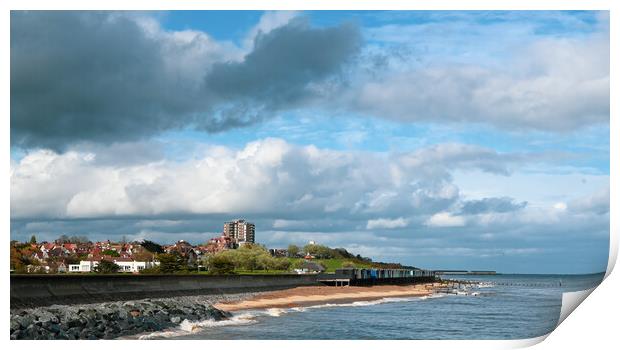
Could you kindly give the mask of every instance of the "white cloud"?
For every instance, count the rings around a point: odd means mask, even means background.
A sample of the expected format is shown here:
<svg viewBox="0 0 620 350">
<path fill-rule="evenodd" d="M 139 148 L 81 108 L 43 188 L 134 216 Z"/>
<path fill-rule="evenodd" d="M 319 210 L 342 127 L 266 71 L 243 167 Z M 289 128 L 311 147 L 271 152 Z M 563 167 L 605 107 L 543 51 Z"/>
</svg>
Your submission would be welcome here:
<svg viewBox="0 0 620 350">
<path fill-rule="evenodd" d="M 396 219 L 389 219 L 383 218 L 368 220 L 366 228 L 370 230 L 377 229 L 387 229 L 402 228 L 408 226 L 408 220 L 401 217 Z"/>
<path fill-rule="evenodd" d="M 86 153 L 75 151 L 59 154 L 49 151 L 31 151 L 19 163 L 13 162 L 11 168 L 11 217 L 95 217 L 121 215 L 135 215 L 241 213 L 304 213 L 311 216 L 334 214 L 356 216 L 366 221 L 386 214 L 404 216 L 414 211 L 420 214 L 442 211 L 459 199 L 458 187 L 451 183 L 450 171 L 460 168 L 502 172 L 502 165 L 491 165 L 504 162 L 503 156 L 483 148 L 475 148 L 465 145 L 449 145 L 449 157 L 444 156 L 444 146 L 436 146 L 410 154 L 390 154 L 367 152 L 352 152 L 321 149 L 314 146 L 297 146 L 278 139 L 265 139 L 249 143 L 239 150 L 218 146 L 206 147 L 203 154 L 183 162 L 141 159 L 134 164 L 125 162 L 113 164 L 103 147 L 91 149 Z M 128 148 L 115 146 L 110 151 Z M 97 159 L 108 159 L 102 163 Z"/>
<path fill-rule="evenodd" d="M 405 66 L 370 76 L 361 73 L 354 85 L 359 87 L 338 98 L 351 108 L 372 115 L 405 122 L 481 122 L 508 129 L 534 129 L 558 132 L 570 131 L 592 124 L 609 124 L 609 37 L 604 33 L 578 38 L 553 38 L 539 39 L 518 50 L 512 50 L 511 59 L 506 62 L 485 63 L 431 62 L 422 66 Z"/>
<path fill-rule="evenodd" d="M 595 192 L 575 199 L 568 204 L 568 208 L 573 212 L 581 213 L 584 212 L 591 212 L 600 214 L 604 214 L 609 213 L 610 205 L 610 187 L 606 186 Z"/>
<path fill-rule="evenodd" d="M 465 218 L 462 216 L 456 216 L 451 214 L 447 212 L 440 212 L 432 216 L 426 221 L 426 225 L 432 227 L 460 227 L 465 226 L 466 222 Z"/>
</svg>

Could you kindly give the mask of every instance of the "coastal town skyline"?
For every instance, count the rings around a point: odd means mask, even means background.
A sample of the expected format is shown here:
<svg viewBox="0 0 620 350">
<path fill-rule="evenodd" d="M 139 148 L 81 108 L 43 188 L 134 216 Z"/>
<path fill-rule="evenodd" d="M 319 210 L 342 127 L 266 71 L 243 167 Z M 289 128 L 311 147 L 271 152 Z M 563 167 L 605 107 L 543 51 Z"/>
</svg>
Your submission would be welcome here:
<svg viewBox="0 0 620 350">
<path fill-rule="evenodd" d="M 586 273 L 606 270 L 609 247 L 609 17 L 607 11 L 476 11 L 470 12 L 432 11 L 304 11 L 39 12 L 11 12 L 11 239 L 27 241 L 33 233 L 40 240 L 52 241 L 60 235 L 85 235 L 92 240 L 112 239 L 201 242 L 232 217 L 249 218 L 256 226 L 256 240 L 274 248 L 312 240 L 377 259 L 433 268 L 491 269 L 505 272 Z"/>
</svg>

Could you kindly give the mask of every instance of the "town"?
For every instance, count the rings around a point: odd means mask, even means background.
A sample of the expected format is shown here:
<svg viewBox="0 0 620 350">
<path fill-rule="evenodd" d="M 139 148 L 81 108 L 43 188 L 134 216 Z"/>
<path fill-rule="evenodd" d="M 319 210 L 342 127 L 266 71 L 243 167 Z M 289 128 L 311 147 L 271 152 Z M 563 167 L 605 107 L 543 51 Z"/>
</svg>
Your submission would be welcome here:
<svg viewBox="0 0 620 350">
<path fill-rule="evenodd" d="M 255 225 L 243 219 L 239 219 L 224 223 L 221 235 L 210 239 L 203 244 L 193 245 L 182 239 L 173 244 L 163 245 L 148 240 L 128 241 L 124 238 L 117 242 L 105 241 L 91 242 L 85 237 L 62 235 L 53 242 L 37 242 L 36 236 L 32 236 L 29 242 L 11 241 L 11 273 L 21 274 L 26 273 L 132 273 L 136 274 L 177 273 L 202 273 L 219 274 L 242 273 L 250 274 L 257 273 L 315 273 L 350 267 L 367 268 L 373 267 L 390 268 L 402 268 L 402 264 L 395 264 L 374 262 L 369 258 L 351 254 L 344 248 L 332 248 L 310 241 L 304 246 L 289 245 L 286 249 L 269 249 L 255 242 Z"/>
</svg>

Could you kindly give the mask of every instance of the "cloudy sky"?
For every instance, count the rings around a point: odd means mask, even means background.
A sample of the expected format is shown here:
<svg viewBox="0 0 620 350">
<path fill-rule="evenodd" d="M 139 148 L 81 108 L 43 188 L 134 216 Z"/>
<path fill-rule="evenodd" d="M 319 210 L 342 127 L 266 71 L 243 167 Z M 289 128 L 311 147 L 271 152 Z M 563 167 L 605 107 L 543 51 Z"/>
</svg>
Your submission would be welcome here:
<svg viewBox="0 0 620 350">
<path fill-rule="evenodd" d="M 273 248 L 312 241 L 379 259 L 435 269 L 490 269 L 506 272 L 577 273 L 606 270 L 609 234 L 609 25 L 607 12 L 353 12 L 349 11 L 311 12 L 11 12 L 11 239 L 25 240 L 35 233 L 40 240 L 66 235 L 86 235 L 91 239 L 148 239 L 169 243 L 183 238 L 197 245 L 220 233 L 223 221 L 241 216 L 257 223 L 257 241 Z"/>
</svg>

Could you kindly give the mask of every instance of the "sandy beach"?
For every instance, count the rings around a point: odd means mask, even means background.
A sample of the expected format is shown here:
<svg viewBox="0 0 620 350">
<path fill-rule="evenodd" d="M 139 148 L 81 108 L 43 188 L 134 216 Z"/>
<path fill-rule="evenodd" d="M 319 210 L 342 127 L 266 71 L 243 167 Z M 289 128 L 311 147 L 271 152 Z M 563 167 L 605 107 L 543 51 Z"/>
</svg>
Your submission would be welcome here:
<svg viewBox="0 0 620 350">
<path fill-rule="evenodd" d="M 342 303 L 347 302 L 376 300 L 389 297 L 401 297 L 424 296 L 431 294 L 434 287 L 439 285 L 435 284 L 403 285 L 381 285 L 365 287 L 345 286 L 346 287 L 316 286 L 298 287 L 290 289 L 265 293 L 247 300 L 239 301 L 218 303 L 214 305 L 218 309 L 226 311 L 236 311 L 241 310 L 307 306 L 321 304 L 337 302 Z"/>
</svg>

